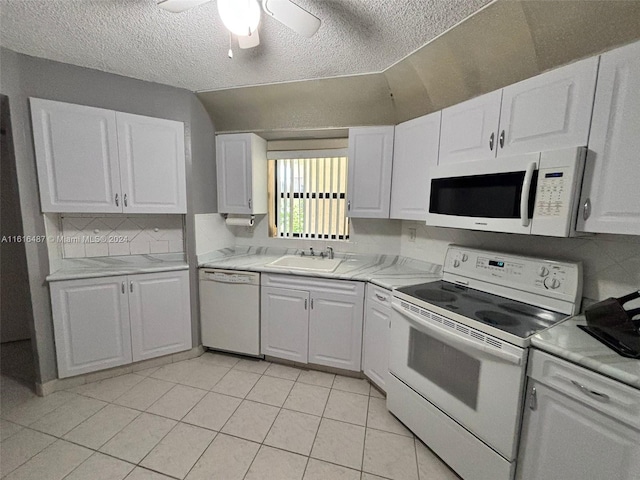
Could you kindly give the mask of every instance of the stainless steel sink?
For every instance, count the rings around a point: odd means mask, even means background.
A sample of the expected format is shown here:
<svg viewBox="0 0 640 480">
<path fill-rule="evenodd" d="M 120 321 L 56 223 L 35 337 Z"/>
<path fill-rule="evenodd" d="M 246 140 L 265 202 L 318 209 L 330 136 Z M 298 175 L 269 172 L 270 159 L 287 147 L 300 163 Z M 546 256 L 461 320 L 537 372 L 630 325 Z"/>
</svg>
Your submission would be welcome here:
<svg viewBox="0 0 640 480">
<path fill-rule="evenodd" d="M 299 270 L 325 272 L 332 272 L 339 266 L 343 259 L 333 259 L 323 258 L 319 256 L 308 256 L 286 255 L 264 266 L 293 270 Z"/>
</svg>

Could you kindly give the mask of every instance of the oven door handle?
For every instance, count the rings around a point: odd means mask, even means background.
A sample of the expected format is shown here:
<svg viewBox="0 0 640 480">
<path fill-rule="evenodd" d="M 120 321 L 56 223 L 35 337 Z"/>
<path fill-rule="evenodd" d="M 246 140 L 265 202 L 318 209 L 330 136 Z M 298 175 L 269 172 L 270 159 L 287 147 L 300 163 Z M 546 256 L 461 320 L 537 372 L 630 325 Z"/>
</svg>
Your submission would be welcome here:
<svg viewBox="0 0 640 480">
<path fill-rule="evenodd" d="M 528 207 L 529 203 L 529 198 L 533 174 L 537 166 L 536 162 L 532 162 L 528 166 L 524 177 L 521 194 L 520 203 L 520 214 L 522 226 L 526 227 L 530 224 L 529 217 L 529 211 Z"/>
<path fill-rule="evenodd" d="M 509 363 L 516 365 L 521 365 L 523 359 L 517 355 L 480 344 L 455 333 L 451 333 L 436 325 L 432 325 L 413 313 L 410 312 L 397 305 L 392 304 L 392 308 L 409 320 L 416 326 L 425 333 L 443 342 L 450 346 L 458 348 L 462 346 L 490 356 L 499 358 Z"/>
</svg>

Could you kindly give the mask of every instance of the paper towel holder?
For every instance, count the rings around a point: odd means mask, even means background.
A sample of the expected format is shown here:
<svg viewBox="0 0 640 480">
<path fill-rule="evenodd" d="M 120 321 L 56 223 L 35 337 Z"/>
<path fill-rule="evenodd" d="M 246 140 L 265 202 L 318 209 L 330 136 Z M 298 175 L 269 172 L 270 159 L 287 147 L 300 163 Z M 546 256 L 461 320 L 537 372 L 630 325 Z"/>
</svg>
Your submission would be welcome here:
<svg viewBox="0 0 640 480">
<path fill-rule="evenodd" d="M 224 213 L 223 215 L 222 213 L 223 218 L 226 220 L 229 216 L 229 214 L 228 213 Z M 255 215 L 251 214 L 250 216 L 250 220 L 255 221 Z"/>
</svg>

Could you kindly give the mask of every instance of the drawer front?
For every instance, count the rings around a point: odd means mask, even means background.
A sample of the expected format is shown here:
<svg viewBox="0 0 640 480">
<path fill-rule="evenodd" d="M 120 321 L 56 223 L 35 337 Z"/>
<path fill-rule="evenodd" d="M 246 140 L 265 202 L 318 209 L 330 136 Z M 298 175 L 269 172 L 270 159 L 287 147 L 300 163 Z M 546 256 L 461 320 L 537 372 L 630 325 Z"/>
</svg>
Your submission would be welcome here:
<svg viewBox="0 0 640 480">
<path fill-rule="evenodd" d="M 309 277 L 292 275 L 274 274 L 262 274 L 261 281 L 261 285 L 268 287 L 312 291 L 322 293 L 332 293 L 344 295 L 350 295 L 361 298 L 364 294 L 364 285 L 362 282 L 318 277 Z"/>
<path fill-rule="evenodd" d="M 392 291 L 374 285 L 369 283 L 367 286 L 367 300 L 372 302 L 382 307 L 388 308 L 390 311 L 391 307 Z"/>
<path fill-rule="evenodd" d="M 640 430 L 640 391 L 592 371 L 538 350 L 534 350 L 529 367 L 529 376 L 534 379 L 564 394 L 617 419 L 622 422 Z"/>
</svg>

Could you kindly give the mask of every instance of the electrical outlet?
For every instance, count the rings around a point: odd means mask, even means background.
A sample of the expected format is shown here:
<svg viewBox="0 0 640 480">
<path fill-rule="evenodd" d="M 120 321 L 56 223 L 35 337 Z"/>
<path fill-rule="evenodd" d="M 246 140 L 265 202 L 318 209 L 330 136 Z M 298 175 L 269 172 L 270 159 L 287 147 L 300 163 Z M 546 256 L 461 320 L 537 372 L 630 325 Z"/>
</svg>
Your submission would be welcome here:
<svg viewBox="0 0 640 480">
<path fill-rule="evenodd" d="M 415 242 L 416 238 L 417 230 L 416 228 L 409 228 L 409 242 Z"/>
</svg>

